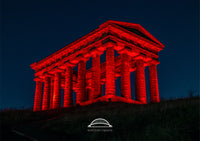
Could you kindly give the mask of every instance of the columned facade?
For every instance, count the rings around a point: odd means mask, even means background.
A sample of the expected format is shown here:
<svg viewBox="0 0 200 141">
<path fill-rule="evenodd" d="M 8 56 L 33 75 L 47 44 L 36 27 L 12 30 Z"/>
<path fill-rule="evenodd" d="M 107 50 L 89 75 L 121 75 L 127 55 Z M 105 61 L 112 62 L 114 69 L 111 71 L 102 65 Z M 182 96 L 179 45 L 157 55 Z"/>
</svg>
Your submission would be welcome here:
<svg viewBox="0 0 200 141">
<path fill-rule="evenodd" d="M 101 25 L 100 25 L 98 29 L 65 47 L 46 58 L 38 62 L 32 64 L 31 66 L 35 71 L 35 79 L 36 83 L 34 104 L 33 109 L 35 111 L 55 109 L 62 107 L 67 108 L 73 106 L 74 104 L 85 105 L 100 101 L 110 101 L 123 102 L 137 104 L 147 104 L 147 98 L 145 76 L 145 68 L 149 66 L 149 74 L 150 90 L 150 102 L 156 103 L 159 102 L 159 94 L 157 70 L 157 64 L 159 64 L 158 52 L 163 49 L 164 46 L 154 37 L 138 24 L 127 23 L 115 21 L 109 21 Z M 118 91 L 116 91 L 115 80 L 121 76 L 121 96 L 117 96 Z M 130 75 L 132 71 L 135 73 L 135 81 L 135 86 L 131 85 Z M 92 57 L 91 68 L 86 69 L 86 62 Z M 135 99 L 132 99 L 131 88 L 135 90 Z M 61 98 L 61 89 L 64 89 L 64 96 Z M 101 55 L 103 55 L 105 62 L 101 63 Z M 115 51 L 119 52 L 119 56 L 115 56 Z M 104 90 L 102 88 L 105 84 L 105 95 L 103 94 Z M 76 69 L 76 64 L 79 67 Z"/>
</svg>

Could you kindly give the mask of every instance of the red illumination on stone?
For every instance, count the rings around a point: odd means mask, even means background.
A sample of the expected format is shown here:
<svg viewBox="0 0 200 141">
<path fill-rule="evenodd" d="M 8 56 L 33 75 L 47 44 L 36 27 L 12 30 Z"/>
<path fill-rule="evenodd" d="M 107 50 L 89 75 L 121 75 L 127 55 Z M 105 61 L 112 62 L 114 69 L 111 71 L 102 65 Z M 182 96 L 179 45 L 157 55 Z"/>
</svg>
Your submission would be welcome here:
<svg viewBox="0 0 200 141">
<path fill-rule="evenodd" d="M 67 66 L 69 67 L 66 67 L 65 74 L 65 78 L 64 93 L 64 103 L 63 107 L 68 107 L 72 106 L 73 102 L 72 104 L 73 99 L 72 101 L 72 95 L 73 81 L 73 68 L 71 66 Z"/>
<path fill-rule="evenodd" d="M 90 100 L 97 98 L 99 96 L 100 96 L 101 91 L 100 90 L 100 81 L 101 77 L 100 72 L 100 56 L 99 54 L 95 54 L 92 59 L 92 71 L 93 69 L 92 74 L 92 81 L 93 79 L 92 84 L 92 92 L 90 98 Z"/>
<path fill-rule="evenodd" d="M 56 72 L 55 74 L 54 81 L 54 86 L 53 101 L 53 108 L 52 106 L 53 109 L 58 108 L 60 108 L 61 104 L 60 106 L 61 102 L 61 76 L 60 72 Z"/>
<path fill-rule="evenodd" d="M 51 85 L 50 98 L 50 109 L 54 108 L 53 107 L 53 100 L 54 86 L 54 80 L 55 79 L 51 78 Z"/>
<path fill-rule="evenodd" d="M 126 98 L 129 99 L 131 99 L 131 94 L 130 79 L 130 63 L 129 65 L 130 61 L 128 60 L 130 60 L 128 55 L 126 53 L 122 53 L 121 56 L 121 95 Z"/>
<path fill-rule="evenodd" d="M 35 70 L 35 78 L 36 84 L 34 105 L 33 110 L 36 111 L 60 108 L 61 106 L 61 86 L 64 90 L 63 107 L 69 107 L 73 105 L 72 94 L 73 89 L 76 93 L 76 104 L 85 105 L 100 101 L 110 101 L 123 102 L 137 104 L 147 104 L 145 77 L 145 67 L 149 66 L 150 96 L 151 102 L 159 102 L 159 94 L 157 72 L 157 68 L 156 66 L 159 62 L 158 52 L 164 48 L 164 45 L 161 43 L 140 25 L 131 23 L 115 21 L 107 21 L 101 25 L 95 30 L 61 49 L 40 61 L 32 64 L 31 68 Z M 130 73 L 135 71 L 135 84 L 136 98 L 135 100 L 131 99 L 131 88 Z M 117 77 L 121 77 L 121 96 L 115 96 L 115 81 Z M 92 57 L 92 68 L 86 71 L 86 63 L 89 57 Z M 100 64 L 100 55 L 106 50 L 106 62 Z M 105 84 L 105 97 L 102 93 L 102 85 Z M 121 56 L 114 57 L 114 50 L 116 50 Z M 78 71 L 73 70 L 73 67 L 78 64 Z M 44 86 L 43 99 L 42 96 L 42 86 L 44 82 Z"/>
<path fill-rule="evenodd" d="M 159 96 L 158 83 L 157 72 L 157 68 L 156 64 L 152 64 L 149 66 L 149 70 L 150 84 L 150 101 L 155 103 L 159 102 Z"/>
<path fill-rule="evenodd" d="M 81 60 L 78 65 L 78 86 L 79 90 L 77 92 L 76 102 L 79 103 L 80 103 L 84 101 L 85 101 L 86 91 L 86 64 L 85 60 Z"/>
<path fill-rule="evenodd" d="M 147 103 L 146 95 L 146 91 L 145 76 L 145 72 L 144 61 L 140 59 L 138 60 L 136 60 L 136 66 L 135 77 L 135 81 L 136 87 L 135 85 L 136 95 L 136 100 L 137 100 L 143 103 Z"/>
<path fill-rule="evenodd" d="M 36 88 L 35 93 L 34 106 L 33 111 L 40 111 L 41 110 L 41 106 L 42 94 L 42 81 L 40 80 L 35 80 L 36 82 Z"/>
<path fill-rule="evenodd" d="M 115 95 L 115 68 L 114 53 L 114 48 L 112 47 L 107 47 L 106 52 L 106 78 L 105 91 L 105 95 Z"/>
<path fill-rule="evenodd" d="M 42 110 L 48 110 L 50 105 L 50 88 L 51 90 L 50 84 L 51 86 L 50 78 L 49 77 L 45 77 L 44 86 L 43 100 L 42 105 Z"/>
</svg>

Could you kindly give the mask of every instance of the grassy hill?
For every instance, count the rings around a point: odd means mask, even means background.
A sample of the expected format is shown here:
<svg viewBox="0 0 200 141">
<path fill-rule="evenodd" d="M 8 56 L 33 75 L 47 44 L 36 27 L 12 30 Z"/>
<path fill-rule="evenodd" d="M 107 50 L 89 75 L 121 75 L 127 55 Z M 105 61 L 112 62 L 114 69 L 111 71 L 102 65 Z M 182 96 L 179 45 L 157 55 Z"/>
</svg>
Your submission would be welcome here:
<svg viewBox="0 0 200 141">
<path fill-rule="evenodd" d="M 51 140 L 76 141 L 80 140 L 84 141 L 88 141 L 92 140 L 99 141 L 153 141 L 188 141 L 199 140 L 199 129 L 200 125 L 199 116 L 199 107 L 200 101 L 199 96 L 195 98 L 190 98 L 165 101 L 156 104 L 138 105 L 123 103 L 98 103 L 82 107 L 78 105 L 74 107 L 66 109 L 53 110 L 38 112 L 33 112 L 30 110 L 5 110 L 0 112 L 1 132 L 2 140 L 29 140 L 30 138 L 40 140 Z M 113 126 L 112 131 L 106 132 L 87 132 L 87 125 L 96 118 L 105 118 Z M 25 134 L 25 136 L 18 136 L 19 132 Z M 12 132 L 17 130 L 18 134 Z"/>
</svg>

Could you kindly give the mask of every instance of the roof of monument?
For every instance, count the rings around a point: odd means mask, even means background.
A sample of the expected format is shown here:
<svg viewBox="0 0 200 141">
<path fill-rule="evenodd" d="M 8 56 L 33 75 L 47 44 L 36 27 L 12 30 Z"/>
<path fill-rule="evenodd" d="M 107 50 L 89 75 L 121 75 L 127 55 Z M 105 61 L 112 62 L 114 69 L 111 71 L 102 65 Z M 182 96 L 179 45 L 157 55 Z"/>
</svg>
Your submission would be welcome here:
<svg viewBox="0 0 200 141">
<path fill-rule="evenodd" d="M 164 47 L 165 46 L 161 43 L 146 30 L 139 24 L 133 23 L 124 22 L 111 20 L 108 20 L 108 21 L 104 23 L 99 26 L 100 27 L 105 24 L 113 24 L 118 26 L 122 28 L 135 34 L 139 35 L 139 36 L 144 38 L 155 43 Z"/>
<path fill-rule="evenodd" d="M 163 49 L 164 45 L 160 42 L 152 35 L 140 25 L 139 24 L 124 22 L 109 20 L 99 26 L 100 27 L 87 34 L 75 41 L 69 44 L 57 51 L 47 57 L 46 57 L 38 62 L 31 64 L 31 68 L 37 70 L 41 70 L 38 68 L 42 68 L 42 66 L 47 66 L 51 64 L 58 61 L 62 58 L 65 58 L 70 55 L 82 49 L 83 49 L 93 43 L 101 41 L 102 45 L 103 44 L 111 37 L 124 41 L 131 44 L 134 44 L 145 49 L 141 46 L 149 46 L 146 49 L 152 50 L 153 48 L 157 52 Z M 78 57 L 79 53 L 76 57 Z"/>
<path fill-rule="evenodd" d="M 115 24 L 125 29 L 138 35 L 149 40 L 158 44 L 158 43 L 153 40 L 141 32 L 137 29 L 129 27 L 124 26 L 119 24 Z"/>
</svg>

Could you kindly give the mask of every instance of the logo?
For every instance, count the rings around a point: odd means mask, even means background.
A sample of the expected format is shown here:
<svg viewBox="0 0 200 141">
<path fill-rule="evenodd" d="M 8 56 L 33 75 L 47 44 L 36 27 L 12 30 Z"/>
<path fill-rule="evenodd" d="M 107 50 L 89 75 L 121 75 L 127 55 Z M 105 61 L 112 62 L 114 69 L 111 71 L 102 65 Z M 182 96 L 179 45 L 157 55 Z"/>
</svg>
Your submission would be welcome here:
<svg viewBox="0 0 200 141">
<path fill-rule="evenodd" d="M 112 131 L 112 127 L 113 127 L 106 119 L 100 118 L 96 118 L 98 119 L 94 119 L 88 126 L 88 131 L 91 132 L 103 132 L 101 131 L 106 132 Z"/>
</svg>

